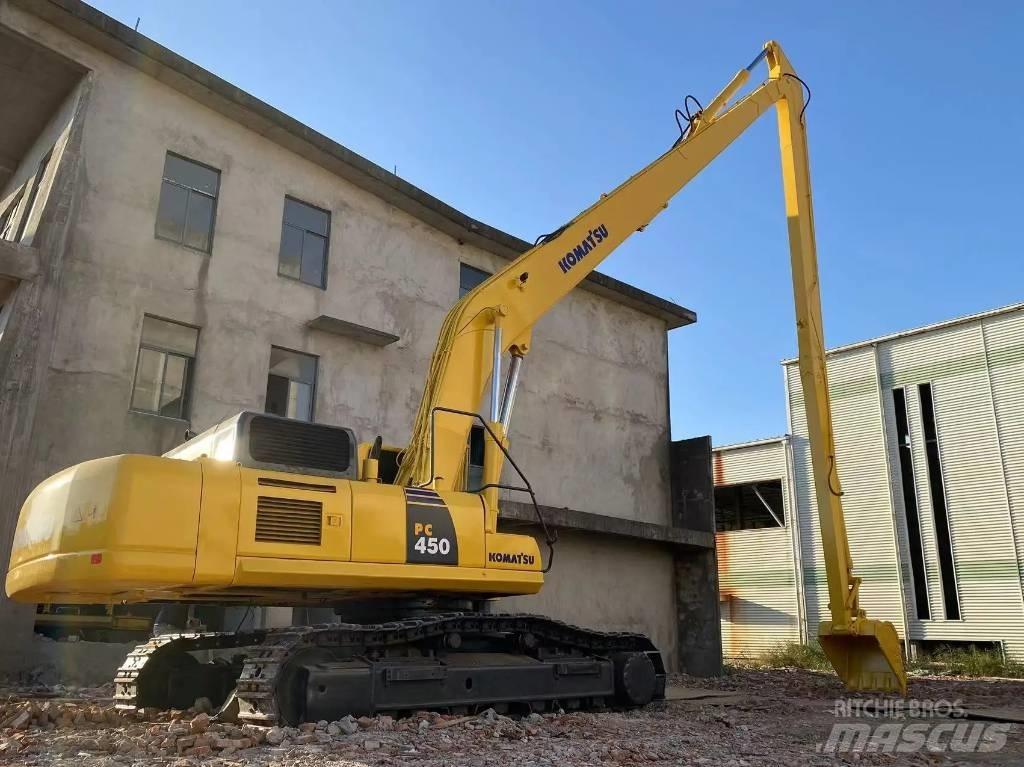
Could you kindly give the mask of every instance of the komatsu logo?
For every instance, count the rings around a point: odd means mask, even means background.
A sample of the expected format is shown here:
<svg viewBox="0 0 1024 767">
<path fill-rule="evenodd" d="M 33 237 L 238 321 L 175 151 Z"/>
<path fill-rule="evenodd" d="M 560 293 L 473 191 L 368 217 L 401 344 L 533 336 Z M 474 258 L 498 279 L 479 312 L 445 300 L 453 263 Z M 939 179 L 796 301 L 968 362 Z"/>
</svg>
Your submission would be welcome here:
<svg viewBox="0 0 1024 767">
<path fill-rule="evenodd" d="M 488 557 L 489 562 L 496 563 L 524 565 L 533 565 L 535 561 L 535 556 L 531 554 L 519 553 L 489 552 Z"/>
<path fill-rule="evenodd" d="M 608 230 L 606 226 L 602 224 L 589 231 L 587 236 L 561 259 L 559 260 L 558 264 L 563 274 L 566 273 L 581 261 L 603 241 L 608 237 Z"/>
</svg>

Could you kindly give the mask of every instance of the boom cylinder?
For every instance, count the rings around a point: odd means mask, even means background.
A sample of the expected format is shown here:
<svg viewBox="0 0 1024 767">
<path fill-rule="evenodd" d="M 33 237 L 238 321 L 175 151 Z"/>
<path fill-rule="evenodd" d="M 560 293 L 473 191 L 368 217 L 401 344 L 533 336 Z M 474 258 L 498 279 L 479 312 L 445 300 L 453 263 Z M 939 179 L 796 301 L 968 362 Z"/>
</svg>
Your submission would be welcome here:
<svg viewBox="0 0 1024 767">
<path fill-rule="evenodd" d="M 501 401 L 501 382 L 502 344 L 502 331 L 499 317 L 495 317 L 493 348 L 493 355 L 491 385 L 491 422 L 500 421 Z"/>
<path fill-rule="evenodd" d="M 513 352 L 511 358 L 508 375 L 502 399 L 499 419 L 507 434 L 519 380 L 520 369 L 522 362 L 522 355 Z"/>
</svg>

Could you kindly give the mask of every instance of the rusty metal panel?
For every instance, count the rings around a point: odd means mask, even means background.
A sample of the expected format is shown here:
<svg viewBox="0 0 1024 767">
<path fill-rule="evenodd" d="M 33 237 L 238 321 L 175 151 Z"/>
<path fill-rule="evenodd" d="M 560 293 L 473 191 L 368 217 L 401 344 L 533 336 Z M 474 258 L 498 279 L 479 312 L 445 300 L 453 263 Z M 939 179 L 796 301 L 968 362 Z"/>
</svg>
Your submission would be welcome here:
<svg viewBox="0 0 1024 767">
<path fill-rule="evenodd" d="M 787 437 L 715 449 L 713 456 L 715 486 L 771 480 L 782 481 L 785 526 L 781 527 L 720 532 L 716 534 L 718 557 L 723 656 L 728 657 L 756 657 L 782 644 L 801 641 L 792 519 L 794 514 L 787 461 Z"/>
</svg>

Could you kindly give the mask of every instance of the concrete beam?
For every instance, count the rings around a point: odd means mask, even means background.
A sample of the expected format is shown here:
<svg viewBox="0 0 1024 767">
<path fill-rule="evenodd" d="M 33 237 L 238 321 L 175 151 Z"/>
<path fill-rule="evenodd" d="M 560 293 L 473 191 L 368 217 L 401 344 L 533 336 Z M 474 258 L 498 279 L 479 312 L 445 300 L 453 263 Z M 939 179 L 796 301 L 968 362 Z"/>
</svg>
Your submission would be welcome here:
<svg viewBox="0 0 1024 767">
<path fill-rule="evenodd" d="M 327 315 L 321 315 L 307 323 L 308 328 L 351 338 L 361 342 L 380 347 L 386 346 L 398 341 L 400 337 L 390 333 L 354 323 Z"/>
<path fill-rule="evenodd" d="M 36 248 L 0 239 L 0 279 L 16 281 L 31 280 L 38 276 L 40 269 L 40 262 L 39 253 Z"/>
<path fill-rule="evenodd" d="M 539 506 L 546 523 L 549 527 L 591 532 L 663 544 L 682 549 L 714 550 L 715 539 L 712 533 L 667 526 L 571 509 Z M 533 504 L 515 501 L 504 501 L 501 505 L 501 521 L 523 523 L 539 526 Z"/>
</svg>

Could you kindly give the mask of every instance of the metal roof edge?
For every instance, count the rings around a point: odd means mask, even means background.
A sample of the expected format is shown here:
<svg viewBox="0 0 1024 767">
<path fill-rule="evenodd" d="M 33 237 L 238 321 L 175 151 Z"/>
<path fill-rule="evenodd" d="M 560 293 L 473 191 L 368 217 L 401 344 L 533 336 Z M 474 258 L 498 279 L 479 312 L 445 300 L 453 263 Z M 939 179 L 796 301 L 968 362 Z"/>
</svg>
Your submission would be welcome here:
<svg viewBox="0 0 1024 767">
<path fill-rule="evenodd" d="M 742 442 L 716 446 L 712 446 L 712 452 L 721 452 L 773 444 L 783 444 L 791 439 L 791 435 L 785 434 L 778 436 L 761 438 Z"/>
<path fill-rule="evenodd" d="M 1024 310 L 1024 301 L 980 312 L 930 324 L 832 348 L 826 351 L 826 355 L 830 356 L 869 346 L 880 344 L 907 337 L 926 333 L 976 321 L 1003 314 Z M 798 359 L 794 357 L 783 359 L 780 364 L 786 366 L 797 363 Z"/>
<path fill-rule="evenodd" d="M 526 241 L 474 219 L 274 107 L 79 0 L 9 0 L 14 5 L 126 63 L 307 159 L 312 159 L 330 171 L 456 239 L 461 244 L 468 243 L 510 260 L 534 246 Z M 581 287 L 664 321 L 669 330 L 694 323 L 698 317 L 694 311 L 595 271 L 581 283 Z"/>
</svg>

